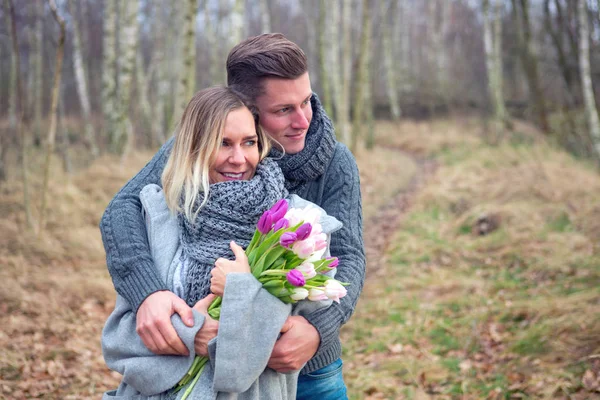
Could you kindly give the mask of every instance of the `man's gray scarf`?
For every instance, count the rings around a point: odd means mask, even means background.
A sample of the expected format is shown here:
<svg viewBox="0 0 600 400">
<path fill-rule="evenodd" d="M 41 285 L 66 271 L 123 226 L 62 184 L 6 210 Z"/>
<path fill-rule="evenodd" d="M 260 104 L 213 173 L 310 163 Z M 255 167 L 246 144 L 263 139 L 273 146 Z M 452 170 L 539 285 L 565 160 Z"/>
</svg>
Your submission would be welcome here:
<svg viewBox="0 0 600 400">
<path fill-rule="evenodd" d="M 210 186 L 208 201 L 201 209 L 193 224 L 183 214 L 179 214 L 178 218 L 183 249 L 183 259 L 187 269 L 185 297 L 188 305 L 192 306 L 210 293 L 210 272 L 217 258 L 222 257 L 230 259 L 234 258 L 229 245 L 231 239 L 244 248 L 248 245 L 254 233 L 257 221 L 263 213 L 280 199 L 287 196 L 282 172 L 274 161 L 267 158 L 258 164 L 255 176 L 251 180 L 220 182 Z M 196 204 L 200 204 L 204 197 L 201 193 Z"/>
<path fill-rule="evenodd" d="M 273 147 L 269 155 L 277 161 L 286 179 L 285 185 L 290 193 L 302 194 L 303 190 L 309 182 L 315 180 L 323 174 L 328 166 L 334 152 L 336 141 L 333 125 L 321 104 L 316 94 L 313 93 L 311 100 L 311 105 L 313 112 L 312 120 L 309 127 L 306 137 L 304 149 L 297 154 L 285 155 L 282 158 L 282 152 Z"/>
</svg>

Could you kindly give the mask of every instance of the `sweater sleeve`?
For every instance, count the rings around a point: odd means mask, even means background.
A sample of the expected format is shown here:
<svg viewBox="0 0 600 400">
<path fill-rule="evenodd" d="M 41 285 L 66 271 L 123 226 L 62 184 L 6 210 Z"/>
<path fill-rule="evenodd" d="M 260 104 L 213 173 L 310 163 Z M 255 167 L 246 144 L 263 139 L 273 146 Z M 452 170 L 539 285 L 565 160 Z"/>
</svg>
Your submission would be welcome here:
<svg viewBox="0 0 600 400">
<path fill-rule="evenodd" d="M 174 138 L 170 138 L 146 166 L 119 191 L 109 204 L 99 224 L 106 253 L 107 266 L 117 292 L 127 300 L 135 312 L 146 297 L 159 290 L 167 290 L 165 283 L 161 279 L 153 263 L 149 247 L 139 194 L 143 187 L 149 184 L 161 185 L 161 175 L 173 145 Z"/>
<path fill-rule="evenodd" d="M 314 357 L 327 351 L 332 344 L 339 336 L 339 331 L 342 325 L 347 322 L 353 313 L 364 283 L 366 264 L 366 260 L 363 240 L 362 209 L 358 167 L 352 154 L 345 146 L 339 145 L 328 169 L 322 200 L 320 206 L 330 215 L 336 217 L 344 226 L 331 236 L 331 254 L 339 258 L 339 265 L 336 270 L 335 280 L 349 283 L 346 296 L 340 299 L 340 303 L 333 303 L 330 307 L 321 309 L 304 316 L 319 332 L 321 340 L 320 345 Z"/>
<path fill-rule="evenodd" d="M 135 314 L 129 305 L 122 297 L 118 295 L 114 312 L 109 316 L 102 333 L 102 349 L 107 366 L 123 375 L 123 381 L 144 395 L 150 396 L 165 392 L 176 385 L 187 372 L 191 366 L 195 357 L 194 338 L 203 325 L 205 317 L 194 309 L 194 327 L 185 326 L 177 314 L 170 317 L 174 327 L 189 351 L 189 356 L 156 355 L 146 348 L 136 331 Z"/>
<path fill-rule="evenodd" d="M 216 350 L 214 362 L 214 390 L 225 392 L 241 393 L 247 390 L 256 381 L 266 368 L 274 346 L 282 327 L 291 311 L 291 305 L 286 304 L 266 291 L 258 281 L 250 274 L 232 273 L 227 276 L 220 316 L 218 334 L 216 340 Z"/>
</svg>

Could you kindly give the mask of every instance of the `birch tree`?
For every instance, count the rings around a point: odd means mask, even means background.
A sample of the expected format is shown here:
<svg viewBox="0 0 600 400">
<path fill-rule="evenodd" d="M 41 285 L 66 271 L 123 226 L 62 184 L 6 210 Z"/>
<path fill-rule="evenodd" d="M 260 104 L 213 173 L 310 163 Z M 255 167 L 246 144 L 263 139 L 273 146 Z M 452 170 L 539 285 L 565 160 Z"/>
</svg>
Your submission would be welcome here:
<svg viewBox="0 0 600 400">
<path fill-rule="evenodd" d="M 482 0 L 484 32 L 484 45 L 486 56 L 486 68 L 488 76 L 488 88 L 493 109 L 494 118 L 500 123 L 504 123 L 506 119 L 506 113 L 502 88 L 503 84 L 502 75 L 502 46 L 501 42 L 502 32 L 502 3 L 495 0 L 491 6 L 489 0 Z"/>
<path fill-rule="evenodd" d="M 352 129 L 351 151 L 356 151 L 359 139 L 364 138 L 367 149 L 373 148 L 374 142 L 374 138 L 372 134 L 373 117 L 371 99 L 371 79 L 370 75 L 371 41 L 372 36 L 371 27 L 371 19 L 368 0 L 362 0 L 362 30 L 360 38 L 360 45 L 358 61 L 359 65 L 356 83 L 356 91 L 353 97 L 354 101 L 354 117 Z M 365 136 L 365 128 L 369 133 Z"/>
<path fill-rule="evenodd" d="M 104 132 L 110 143 L 115 133 L 115 125 L 117 118 L 116 114 L 117 110 L 117 84 L 118 74 L 116 53 L 117 49 L 117 0 L 104 0 L 104 16 L 103 21 L 104 25 L 103 40 L 103 67 L 102 78 L 103 84 L 102 95 L 102 99 L 104 122 Z"/>
<path fill-rule="evenodd" d="M 33 220 L 29 195 L 28 166 L 26 135 L 26 129 L 24 121 L 24 92 L 20 67 L 20 54 L 16 26 L 16 18 L 13 0 L 5 0 L 8 9 L 7 18 L 10 29 L 12 49 L 13 51 L 12 56 L 11 75 L 11 89 L 15 92 L 14 97 L 14 111 L 12 111 L 15 119 L 14 126 L 14 130 L 19 137 L 20 141 L 23 182 L 24 206 L 26 217 L 27 228 L 33 228 Z"/>
<path fill-rule="evenodd" d="M 394 64 L 394 54 L 397 47 L 394 42 L 398 38 L 393 36 L 391 31 L 389 15 L 397 15 L 398 0 L 391 0 L 389 3 L 385 1 L 380 1 L 380 8 L 382 32 L 383 59 L 386 79 L 386 90 L 390 106 L 390 110 L 393 120 L 398 120 L 401 115 L 401 111 L 398 98 L 398 69 Z M 397 21 L 394 21 L 396 25 L 399 25 Z"/>
<path fill-rule="evenodd" d="M 29 56 L 33 59 L 31 73 L 33 82 L 32 99 L 33 104 L 34 130 L 34 138 L 41 138 L 42 133 L 42 129 L 43 91 L 43 28 L 44 6 L 44 2 L 39 2 L 34 4 L 35 8 L 35 16 L 32 54 Z M 35 140 L 39 143 L 39 139 Z"/>
<path fill-rule="evenodd" d="M 230 12 L 230 31 L 229 40 L 230 38 L 229 47 L 230 49 L 234 46 L 241 42 L 242 38 L 244 35 L 244 0 L 234 0 L 234 5 Z"/>
<path fill-rule="evenodd" d="M 320 0 L 319 3 L 318 38 L 319 56 L 319 66 L 321 89 L 322 87 L 323 104 L 327 115 L 333 116 L 333 97 L 331 80 L 332 78 L 329 72 L 330 67 L 329 62 L 331 49 L 329 46 L 328 40 L 330 29 L 330 24 L 329 24 L 326 4 L 326 0 Z"/>
<path fill-rule="evenodd" d="M 120 43 L 122 50 L 121 62 L 119 67 L 119 87 L 115 126 L 111 140 L 111 151 L 117 154 L 124 155 L 133 138 L 133 127 L 129 115 L 129 102 L 138 40 L 138 20 L 139 4 L 137 0 L 132 0 L 120 3 L 121 8 L 120 39 Z"/>
<path fill-rule="evenodd" d="M 184 30 L 181 60 L 183 64 L 183 70 L 179 81 L 177 98 L 178 106 L 175 111 L 174 119 L 176 120 L 180 117 L 188 102 L 193 95 L 196 87 L 196 24 L 197 0 L 186 0 L 186 8 L 184 16 Z"/>
<path fill-rule="evenodd" d="M 341 75 L 342 73 L 340 100 L 337 117 L 337 123 L 341 133 L 341 141 L 350 146 L 352 140 L 351 136 L 350 113 L 350 100 L 351 80 L 352 58 L 351 34 L 352 18 L 352 0 L 343 0 L 342 5 L 342 52 Z M 334 36 L 333 40 L 337 40 Z"/>
<path fill-rule="evenodd" d="M 590 136 L 595 149 L 597 158 L 600 160 L 600 124 L 593 91 L 590 68 L 590 52 L 589 37 L 588 14 L 587 0 L 578 0 L 579 37 L 579 54 L 580 58 L 579 62 L 580 66 L 581 83 L 583 92 L 584 104 L 586 117 Z"/>
<path fill-rule="evenodd" d="M 205 0 L 204 5 L 204 34 L 209 54 L 210 64 L 209 68 L 210 82 L 213 82 L 214 84 L 223 83 L 221 71 L 219 69 L 219 53 L 218 49 L 215 25 L 212 20 L 212 14 L 209 5 L 211 1 Z"/>
<path fill-rule="evenodd" d="M 261 18 L 261 32 L 264 33 L 270 33 L 271 31 L 271 24 L 270 13 L 267 0 L 259 0 L 259 7 Z"/>
<path fill-rule="evenodd" d="M 62 73 L 62 67 L 64 55 L 65 31 L 65 22 L 58 12 L 55 0 L 48 0 L 49 5 L 53 16 L 59 26 L 59 35 L 56 53 L 53 85 L 51 95 L 50 118 L 50 125 L 46 142 L 46 152 L 43 183 L 41 195 L 40 218 L 38 228 L 38 233 L 44 229 L 46 212 L 46 202 L 51 163 L 51 159 L 54 152 L 57 122 L 57 113 L 61 83 Z"/>
<path fill-rule="evenodd" d="M 69 0 L 69 4 L 71 16 L 73 47 L 72 59 L 77 91 L 83 115 L 84 132 L 84 136 L 93 157 L 97 157 L 99 153 L 94 133 L 94 129 L 91 120 L 91 109 L 85 67 L 83 60 L 81 41 L 81 34 L 75 13 L 75 4 L 73 0 Z"/>
<path fill-rule="evenodd" d="M 540 79 L 539 69 L 537 59 L 532 49 L 532 41 L 531 24 L 529 14 L 529 4 L 528 0 L 511 0 L 514 19 L 517 29 L 519 56 L 528 81 L 529 90 L 532 96 L 534 109 L 537 119 L 538 124 L 545 133 L 549 132 L 549 126 L 547 114 L 546 103 L 542 89 Z"/>
<path fill-rule="evenodd" d="M 343 99 L 342 98 L 342 76 L 340 62 L 340 44 L 339 37 L 340 15 L 339 3 L 334 2 L 328 14 L 330 18 L 328 25 L 329 29 L 328 36 L 329 58 L 329 63 L 328 67 L 332 70 L 330 74 L 333 103 L 335 111 L 335 120 L 337 124 L 340 120 L 340 117 Z M 320 0 L 324 2 L 328 0 Z"/>
</svg>

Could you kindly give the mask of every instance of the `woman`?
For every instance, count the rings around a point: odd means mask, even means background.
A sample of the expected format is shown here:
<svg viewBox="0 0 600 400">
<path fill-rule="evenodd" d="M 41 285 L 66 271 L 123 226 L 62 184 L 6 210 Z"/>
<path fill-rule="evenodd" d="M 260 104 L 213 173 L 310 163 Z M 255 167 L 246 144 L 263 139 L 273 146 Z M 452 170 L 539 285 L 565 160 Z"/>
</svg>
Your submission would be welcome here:
<svg viewBox="0 0 600 400">
<path fill-rule="evenodd" d="M 291 310 L 291 306 L 270 295 L 251 274 L 241 246 L 247 246 L 253 234 L 260 215 L 278 200 L 287 196 L 281 171 L 272 160 L 264 158 L 269 150 L 269 144 L 251 112 L 234 92 L 227 88 L 217 87 L 199 91 L 187 105 L 177 130 L 174 146 L 162 177 L 164 191 L 155 185 L 146 186 L 140 194 L 145 214 L 149 242 L 155 264 L 168 287 L 194 307 L 194 327 L 186 327 L 177 316 L 173 316 L 173 324 L 190 352 L 189 356 L 158 356 L 147 350 L 135 330 L 135 313 L 123 298 L 118 296 L 116 305 L 104 328 L 102 340 L 104 357 L 110 368 L 123 374 L 123 381 L 117 390 L 105 393 L 104 398 L 166 399 L 181 397 L 183 390 L 175 394 L 172 389 L 187 372 L 200 349 L 195 347 L 194 339 L 204 324 L 215 324 L 205 312 L 211 301 L 210 290 L 223 297 L 217 337 L 208 343 L 209 360 L 189 399 L 295 399 L 297 374 L 280 374 L 266 367 L 274 344 Z M 321 223 L 326 234 L 338 229 L 341 224 L 323 213 Z M 303 207 L 308 203 L 294 196 L 292 206 Z M 219 260 L 211 283 L 211 271 L 218 258 L 231 258 L 235 261 Z M 324 305 L 311 303 L 295 307 L 294 313 L 301 313 L 303 307 Z"/>
</svg>

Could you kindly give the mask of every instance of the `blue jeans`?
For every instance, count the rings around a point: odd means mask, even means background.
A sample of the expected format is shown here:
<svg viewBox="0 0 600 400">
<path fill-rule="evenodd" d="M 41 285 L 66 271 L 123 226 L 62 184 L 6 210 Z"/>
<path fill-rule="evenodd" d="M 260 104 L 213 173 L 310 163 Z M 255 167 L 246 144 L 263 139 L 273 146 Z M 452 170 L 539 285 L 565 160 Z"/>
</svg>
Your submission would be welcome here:
<svg viewBox="0 0 600 400">
<path fill-rule="evenodd" d="M 343 380 L 342 369 L 343 364 L 341 358 L 331 364 L 320 369 L 304 375 L 300 375 L 298 379 L 297 394 L 297 400 L 342 400 L 347 399 L 347 393 L 345 384 Z"/>
</svg>

